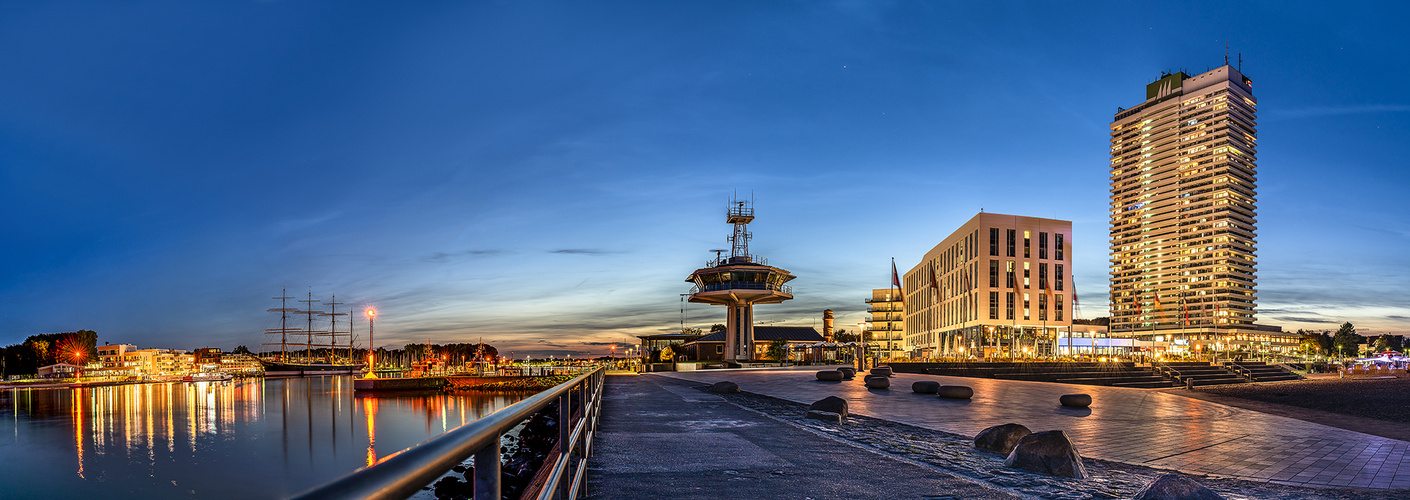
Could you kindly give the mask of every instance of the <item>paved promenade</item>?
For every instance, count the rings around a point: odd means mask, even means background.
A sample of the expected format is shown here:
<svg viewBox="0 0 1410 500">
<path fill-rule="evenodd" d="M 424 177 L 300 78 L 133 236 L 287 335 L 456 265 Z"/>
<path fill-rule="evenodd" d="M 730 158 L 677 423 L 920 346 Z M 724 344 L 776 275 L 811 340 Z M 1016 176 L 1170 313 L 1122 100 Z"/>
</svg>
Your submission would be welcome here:
<svg viewBox="0 0 1410 500">
<path fill-rule="evenodd" d="M 741 390 L 806 404 L 833 394 L 848 400 L 851 413 L 972 437 L 985 427 L 1008 422 L 1020 423 L 1036 431 L 1065 430 L 1085 457 L 1192 473 L 1283 484 L 1327 487 L 1410 488 L 1410 443 L 1150 390 L 908 374 L 893 376 L 891 390 L 867 390 L 859 377 L 839 383 L 815 381 L 813 368 L 792 370 L 720 370 L 668 373 L 641 377 L 664 376 L 706 384 L 726 380 L 740 384 Z M 937 380 L 943 385 L 965 385 L 974 388 L 974 398 L 968 402 L 912 393 L 909 386 L 919 380 Z M 1093 395 L 1092 408 L 1079 410 L 1058 406 L 1058 397 L 1076 392 Z M 625 403 L 608 397 L 607 408 Z M 612 445 L 604 441 L 599 449 L 608 450 Z"/>
<path fill-rule="evenodd" d="M 1010 499 L 1024 498 L 979 482 L 940 473 L 936 468 L 876 453 L 860 452 L 856 447 L 811 433 L 727 403 L 722 397 L 691 388 L 694 384 L 656 375 L 608 376 L 601 419 L 586 475 L 588 496 L 597 499 L 689 499 L 754 498 L 828 499 L 835 498 Z"/>
</svg>

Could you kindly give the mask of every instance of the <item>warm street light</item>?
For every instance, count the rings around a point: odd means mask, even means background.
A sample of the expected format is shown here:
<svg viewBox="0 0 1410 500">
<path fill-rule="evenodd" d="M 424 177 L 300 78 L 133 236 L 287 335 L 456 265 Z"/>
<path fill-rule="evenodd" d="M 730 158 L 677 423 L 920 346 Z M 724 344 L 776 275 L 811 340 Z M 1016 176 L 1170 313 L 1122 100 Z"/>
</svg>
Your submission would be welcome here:
<svg viewBox="0 0 1410 500">
<path fill-rule="evenodd" d="M 364 378 L 375 378 L 375 360 L 374 323 L 376 312 L 374 308 L 367 308 L 366 313 L 369 324 L 369 336 L 368 363 L 367 372 Z"/>
</svg>

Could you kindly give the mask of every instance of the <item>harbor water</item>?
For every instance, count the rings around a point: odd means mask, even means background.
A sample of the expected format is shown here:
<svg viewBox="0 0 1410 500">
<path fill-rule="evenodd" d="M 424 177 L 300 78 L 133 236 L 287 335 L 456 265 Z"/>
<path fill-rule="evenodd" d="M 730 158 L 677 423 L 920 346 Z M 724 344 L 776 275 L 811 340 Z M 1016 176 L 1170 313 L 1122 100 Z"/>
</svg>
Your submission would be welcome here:
<svg viewBox="0 0 1410 500">
<path fill-rule="evenodd" d="M 391 454 L 510 405 L 532 394 L 445 393 L 353 395 L 351 376 L 282 379 L 248 379 L 219 382 L 178 382 L 63 389 L 6 389 L 0 392 L 0 491 L 0 498 L 96 498 L 119 499 L 180 498 L 283 498 L 379 461 Z"/>
</svg>

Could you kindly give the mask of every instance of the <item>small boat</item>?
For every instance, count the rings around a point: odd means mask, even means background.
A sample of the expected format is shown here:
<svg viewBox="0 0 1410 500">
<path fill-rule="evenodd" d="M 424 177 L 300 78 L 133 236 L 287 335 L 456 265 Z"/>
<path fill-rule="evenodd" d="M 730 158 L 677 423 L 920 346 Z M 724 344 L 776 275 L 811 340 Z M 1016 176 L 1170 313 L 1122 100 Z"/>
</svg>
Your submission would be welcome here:
<svg viewBox="0 0 1410 500">
<path fill-rule="evenodd" d="M 198 372 L 189 374 L 183 377 L 181 381 L 188 382 L 209 382 L 230 380 L 234 377 L 228 373 L 218 372 Z"/>
</svg>

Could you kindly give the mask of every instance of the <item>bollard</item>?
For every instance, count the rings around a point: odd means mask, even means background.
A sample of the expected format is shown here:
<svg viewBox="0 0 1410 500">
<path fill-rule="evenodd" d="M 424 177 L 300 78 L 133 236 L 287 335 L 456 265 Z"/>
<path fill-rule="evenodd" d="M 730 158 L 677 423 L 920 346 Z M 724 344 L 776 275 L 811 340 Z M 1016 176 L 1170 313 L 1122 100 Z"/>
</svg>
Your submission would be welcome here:
<svg viewBox="0 0 1410 500">
<path fill-rule="evenodd" d="M 1193 385 L 1194 379 L 1187 378 L 1185 381 L 1186 383 L 1186 390 L 1193 390 Z"/>
</svg>

